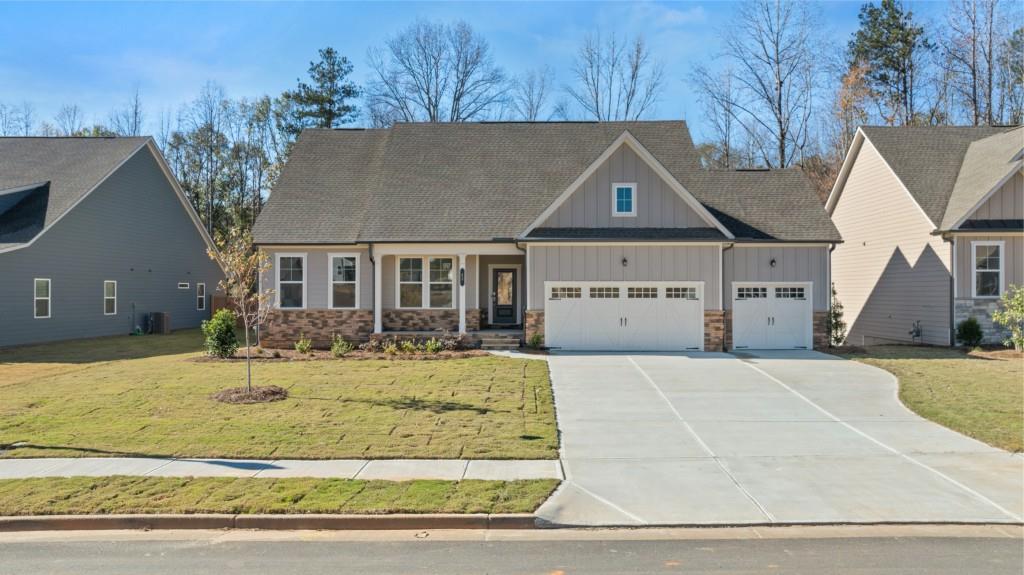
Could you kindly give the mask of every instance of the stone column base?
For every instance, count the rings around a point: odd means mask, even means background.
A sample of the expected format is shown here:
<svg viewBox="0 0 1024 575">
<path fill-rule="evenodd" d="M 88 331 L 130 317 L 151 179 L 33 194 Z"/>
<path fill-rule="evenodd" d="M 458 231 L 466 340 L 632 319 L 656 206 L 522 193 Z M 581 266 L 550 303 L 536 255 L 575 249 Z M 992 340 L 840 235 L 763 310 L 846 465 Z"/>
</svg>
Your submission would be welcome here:
<svg viewBox="0 0 1024 575">
<path fill-rule="evenodd" d="M 813 349 L 821 351 L 827 351 L 829 347 L 828 316 L 828 311 L 815 311 L 813 314 L 812 335 L 813 343 Z"/>
<path fill-rule="evenodd" d="M 544 310 L 526 310 L 524 320 L 524 332 L 525 342 L 529 343 L 534 334 L 539 334 L 543 339 L 544 335 Z"/>
<path fill-rule="evenodd" d="M 704 351 L 713 352 L 725 351 L 725 322 L 724 317 L 727 312 L 720 310 L 704 310 Z"/>
</svg>

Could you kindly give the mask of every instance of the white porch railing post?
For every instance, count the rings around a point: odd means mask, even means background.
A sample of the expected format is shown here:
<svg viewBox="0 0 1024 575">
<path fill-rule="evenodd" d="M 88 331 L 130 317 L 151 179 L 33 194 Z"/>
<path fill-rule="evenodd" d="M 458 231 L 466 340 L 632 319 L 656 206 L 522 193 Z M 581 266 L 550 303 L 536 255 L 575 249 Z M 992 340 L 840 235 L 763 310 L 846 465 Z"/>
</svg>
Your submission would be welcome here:
<svg viewBox="0 0 1024 575">
<path fill-rule="evenodd" d="M 466 334 L 466 254 L 458 254 L 458 273 L 457 280 L 459 284 L 458 301 L 459 327 L 459 334 Z"/>
</svg>

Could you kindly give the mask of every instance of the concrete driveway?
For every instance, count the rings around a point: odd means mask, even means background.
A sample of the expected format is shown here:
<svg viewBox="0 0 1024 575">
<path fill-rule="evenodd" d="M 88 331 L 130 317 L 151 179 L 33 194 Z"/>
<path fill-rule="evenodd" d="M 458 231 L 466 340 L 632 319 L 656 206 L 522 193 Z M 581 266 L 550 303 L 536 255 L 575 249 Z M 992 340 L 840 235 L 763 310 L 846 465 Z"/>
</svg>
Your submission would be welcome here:
<svg viewBox="0 0 1024 575">
<path fill-rule="evenodd" d="M 543 520 L 558 525 L 683 525 L 913 522 L 968 522 L 1021 523 L 1024 512 L 1024 459 L 966 437 L 914 415 L 897 400 L 897 380 L 884 370 L 818 353 L 788 351 L 738 355 L 717 353 L 671 354 L 559 354 L 549 358 L 562 443 L 562 458 L 567 480 L 538 513 Z"/>
</svg>

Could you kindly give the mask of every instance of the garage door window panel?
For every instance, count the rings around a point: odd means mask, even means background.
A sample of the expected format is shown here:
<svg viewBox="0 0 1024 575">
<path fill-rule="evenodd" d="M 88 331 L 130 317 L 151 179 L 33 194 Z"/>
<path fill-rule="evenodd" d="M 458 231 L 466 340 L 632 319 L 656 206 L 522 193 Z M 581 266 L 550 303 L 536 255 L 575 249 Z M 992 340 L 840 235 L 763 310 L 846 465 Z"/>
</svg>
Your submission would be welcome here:
<svg viewBox="0 0 1024 575">
<path fill-rule="evenodd" d="M 627 287 L 627 299 L 656 299 L 658 296 L 658 288 L 654 287 Z"/>
<path fill-rule="evenodd" d="M 552 287 L 551 292 L 551 299 L 580 299 L 582 295 L 582 289 L 579 287 Z"/>
</svg>

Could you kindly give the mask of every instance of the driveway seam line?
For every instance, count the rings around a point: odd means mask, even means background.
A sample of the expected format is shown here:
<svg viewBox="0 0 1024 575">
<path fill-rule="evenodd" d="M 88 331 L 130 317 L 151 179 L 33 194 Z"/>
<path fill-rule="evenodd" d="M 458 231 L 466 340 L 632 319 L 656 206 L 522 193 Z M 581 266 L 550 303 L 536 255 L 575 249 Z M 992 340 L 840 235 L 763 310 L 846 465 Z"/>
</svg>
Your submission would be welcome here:
<svg viewBox="0 0 1024 575">
<path fill-rule="evenodd" d="M 983 502 L 989 505 L 1017 522 L 1024 522 L 1023 518 L 1011 512 L 989 498 L 938 470 L 924 463 L 919 461 L 873 437 L 850 424 L 840 419 L 827 410 L 767 372 L 748 362 L 740 360 L 743 364 L 768 378 L 830 418 L 835 422 L 840 424 L 882 448 L 934 474 Z"/>
<path fill-rule="evenodd" d="M 729 478 L 738 490 L 748 498 L 770 522 L 775 523 L 776 519 L 737 479 L 720 459 L 700 437 L 674 406 L 657 384 L 635 360 L 632 356 L 626 356 L 631 364 L 635 367 L 654 389 L 689 433 L 694 437 L 700 446 Z"/>
<path fill-rule="evenodd" d="M 578 483 L 573 481 L 569 481 L 572 485 L 589 496 L 619 512 L 639 522 L 644 525 L 649 525 L 649 522 L 637 515 L 628 511 L 616 504 L 584 487 Z"/>
<path fill-rule="evenodd" d="M 178 460 L 178 458 L 172 458 L 167 460 L 163 463 L 149 470 L 142 475 L 149 476 L 153 473 L 165 467 Z"/>
</svg>

